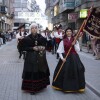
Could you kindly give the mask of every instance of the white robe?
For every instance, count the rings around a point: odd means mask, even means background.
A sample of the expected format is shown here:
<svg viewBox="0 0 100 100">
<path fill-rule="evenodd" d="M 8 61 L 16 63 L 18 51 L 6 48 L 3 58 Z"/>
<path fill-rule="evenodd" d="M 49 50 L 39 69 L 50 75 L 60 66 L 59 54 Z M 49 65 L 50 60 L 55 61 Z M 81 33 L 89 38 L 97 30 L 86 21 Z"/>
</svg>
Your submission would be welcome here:
<svg viewBox="0 0 100 100">
<path fill-rule="evenodd" d="M 54 32 L 54 36 L 55 38 L 59 38 L 62 39 L 63 37 L 63 35 L 61 31 L 59 35 L 58 32 Z"/>
</svg>

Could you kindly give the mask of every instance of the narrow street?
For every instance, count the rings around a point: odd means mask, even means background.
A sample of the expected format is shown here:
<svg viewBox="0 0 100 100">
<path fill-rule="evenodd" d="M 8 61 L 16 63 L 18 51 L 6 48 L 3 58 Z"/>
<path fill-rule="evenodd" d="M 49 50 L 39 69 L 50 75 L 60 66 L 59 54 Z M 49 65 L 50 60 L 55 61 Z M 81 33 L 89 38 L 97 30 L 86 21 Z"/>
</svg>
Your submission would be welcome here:
<svg viewBox="0 0 100 100">
<path fill-rule="evenodd" d="M 21 90 L 21 86 L 22 78 L 21 79 L 23 68 L 23 59 L 19 59 L 18 56 L 18 54 L 16 46 L 16 40 L 13 40 L 0 48 L 0 100 L 100 100 L 100 97 L 98 96 L 92 91 L 87 87 L 84 93 L 62 93 L 61 91 L 57 91 L 51 88 L 53 87 L 49 86 L 48 87 L 48 88 L 43 90 L 43 91 L 38 93 L 34 95 L 30 95 L 29 93 L 24 92 Z M 86 70 L 85 77 L 86 75 L 86 82 L 90 85 L 96 90 L 100 93 L 100 73 L 99 75 L 100 69 L 100 60 L 94 60 L 92 55 L 84 53 L 85 52 L 80 52 L 80 57 L 85 66 Z M 51 75 L 50 76 L 51 82 L 52 84 L 52 79 L 54 70 L 58 61 L 56 58 L 56 56 L 51 54 L 52 53 L 47 52 L 47 58 L 50 70 Z"/>
</svg>

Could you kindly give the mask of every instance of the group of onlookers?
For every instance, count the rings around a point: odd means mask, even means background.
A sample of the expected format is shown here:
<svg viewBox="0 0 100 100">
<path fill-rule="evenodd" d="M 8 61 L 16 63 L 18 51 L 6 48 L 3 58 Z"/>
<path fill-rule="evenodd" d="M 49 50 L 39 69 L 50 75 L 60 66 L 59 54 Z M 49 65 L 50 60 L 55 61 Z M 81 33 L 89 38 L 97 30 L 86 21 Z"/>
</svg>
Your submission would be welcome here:
<svg viewBox="0 0 100 100">
<path fill-rule="evenodd" d="M 11 31 L 9 28 L 9 30 L 4 32 L 0 32 L 0 46 L 4 44 L 6 44 L 6 42 L 11 41 L 14 37 L 15 39 L 16 33 L 15 31 Z"/>
<path fill-rule="evenodd" d="M 64 30 L 62 29 L 62 25 L 59 25 L 57 28 L 56 25 L 53 29 L 53 31 L 49 31 L 49 30 L 50 29 L 46 28 L 47 29 L 41 32 L 41 35 L 46 38 L 47 42 L 46 49 L 50 52 L 52 52 L 52 54 L 55 54 L 59 45 L 59 44 L 63 38 L 64 36 Z M 57 55 L 57 60 L 59 57 L 57 53 Z"/>
</svg>

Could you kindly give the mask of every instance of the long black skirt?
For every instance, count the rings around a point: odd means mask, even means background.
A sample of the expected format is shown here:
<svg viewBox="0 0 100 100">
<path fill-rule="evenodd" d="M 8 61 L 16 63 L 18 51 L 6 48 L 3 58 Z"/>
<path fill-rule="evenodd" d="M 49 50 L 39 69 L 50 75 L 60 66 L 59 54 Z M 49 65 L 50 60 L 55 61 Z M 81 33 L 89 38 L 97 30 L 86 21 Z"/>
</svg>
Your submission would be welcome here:
<svg viewBox="0 0 100 100">
<path fill-rule="evenodd" d="M 34 93 L 32 92 L 36 93 L 43 89 L 47 87 L 47 85 L 51 84 L 50 83 L 48 74 L 46 75 L 45 73 L 41 72 L 36 73 L 26 72 L 22 82 L 22 90 L 27 91 L 25 92 L 29 92 L 32 93 L 30 92 Z"/>
<path fill-rule="evenodd" d="M 53 79 L 52 86 L 54 89 L 61 90 L 65 92 L 76 92 L 80 91 L 78 92 L 83 92 L 85 88 L 85 78 L 84 74 L 85 70 L 84 66 L 81 61 L 78 55 L 79 54 L 70 54 L 67 59 L 62 68 L 62 69 L 57 78 L 54 82 L 54 80 L 57 74 L 59 69 L 60 69 L 62 62 L 62 60 L 60 59 L 57 66 L 55 70 Z"/>
<path fill-rule="evenodd" d="M 43 89 L 47 87 L 48 84 L 49 86 L 50 82 L 49 78 L 50 74 L 49 69 L 46 59 L 46 57 L 45 53 L 43 57 L 39 56 L 39 54 L 35 52 L 30 52 L 26 54 L 26 58 L 25 60 L 23 72 L 22 77 L 23 81 L 22 79 L 22 90 L 29 92 L 35 93 L 38 92 Z"/>
</svg>

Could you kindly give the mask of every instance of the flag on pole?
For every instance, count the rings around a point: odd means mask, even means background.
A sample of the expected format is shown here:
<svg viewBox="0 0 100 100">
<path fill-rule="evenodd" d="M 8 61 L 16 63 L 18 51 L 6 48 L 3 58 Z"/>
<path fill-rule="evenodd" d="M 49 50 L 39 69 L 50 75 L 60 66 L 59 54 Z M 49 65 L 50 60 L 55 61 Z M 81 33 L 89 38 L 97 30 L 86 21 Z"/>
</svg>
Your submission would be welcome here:
<svg viewBox="0 0 100 100">
<path fill-rule="evenodd" d="M 93 8 L 92 12 L 91 12 L 89 17 L 84 28 L 84 31 L 89 34 L 97 38 L 100 38 L 100 7 L 98 8 Z"/>
<path fill-rule="evenodd" d="M 83 27 L 81 28 L 80 32 L 83 33 L 84 28 L 88 19 L 89 18 L 93 8 L 93 4 L 88 10 L 88 14 L 86 19 L 85 19 L 83 23 Z"/>
<path fill-rule="evenodd" d="M 84 36 L 83 35 L 84 28 L 87 22 L 87 21 L 91 14 L 93 8 L 93 4 L 88 10 L 87 18 L 85 19 L 84 20 L 82 24 L 78 33 L 79 33 L 79 36 L 78 37 Z"/>
</svg>

